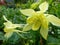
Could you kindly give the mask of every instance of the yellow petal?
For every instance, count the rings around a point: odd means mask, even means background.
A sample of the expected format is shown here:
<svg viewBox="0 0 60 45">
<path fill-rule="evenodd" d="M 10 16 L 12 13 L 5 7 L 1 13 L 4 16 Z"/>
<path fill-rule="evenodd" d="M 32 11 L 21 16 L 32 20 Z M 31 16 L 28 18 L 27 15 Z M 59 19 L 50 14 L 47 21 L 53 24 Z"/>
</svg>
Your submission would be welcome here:
<svg viewBox="0 0 60 45">
<path fill-rule="evenodd" d="M 29 24 L 33 24 L 35 20 L 35 16 L 31 16 L 27 18 L 27 23 Z"/>
<path fill-rule="evenodd" d="M 25 10 L 20 10 L 21 13 L 27 16 L 31 16 L 36 12 L 32 9 L 23 9 Z"/>
<path fill-rule="evenodd" d="M 24 28 L 22 27 L 26 24 L 13 24 L 14 27 L 17 28 L 15 27 Z"/>
<path fill-rule="evenodd" d="M 5 27 L 4 30 L 4 32 L 13 32 L 14 29 Z"/>
<path fill-rule="evenodd" d="M 48 11 L 48 6 L 49 6 L 47 2 L 43 2 L 42 5 L 41 3 L 39 7 L 42 12 L 46 12 L 47 9 Z"/>
<path fill-rule="evenodd" d="M 60 19 L 57 17 L 53 15 L 48 15 L 50 16 L 47 16 L 48 21 L 54 25 L 56 26 L 60 26 Z"/>
<path fill-rule="evenodd" d="M 3 18 L 8 22 L 6 22 L 3 24 L 7 27 L 13 27 L 11 28 L 15 27 L 14 28 L 23 26 L 23 24 L 14 24 L 8 20 L 7 19 L 3 14 Z"/>
<path fill-rule="evenodd" d="M 9 32 L 4 35 L 4 37 L 8 39 L 9 38 L 12 36 L 13 32 Z"/>
<path fill-rule="evenodd" d="M 45 40 L 47 40 L 48 33 L 48 29 L 46 29 L 42 27 L 41 26 L 40 33 Z"/>
<path fill-rule="evenodd" d="M 7 21 L 7 19 L 4 15 L 3 17 L 7 22 L 4 23 L 4 24 L 6 28 L 10 28 L 13 27 L 12 21 L 11 23 L 8 19 Z"/>
<path fill-rule="evenodd" d="M 41 26 L 41 22 L 39 21 L 35 22 L 32 26 L 32 30 L 34 31 L 37 31 L 40 27 Z"/>
<path fill-rule="evenodd" d="M 13 29 L 17 27 L 18 26 L 16 26 L 9 22 L 5 22 L 5 24 L 4 22 L 5 28 Z"/>
<path fill-rule="evenodd" d="M 8 22 L 9 22 L 5 16 L 3 15 L 4 20 Z"/>
<path fill-rule="evenodd" d="M 3 15 L 4 20 L 8 21 L 6 17 Z"/>
<path fill-rule="evenodd" d="M 27 24 L 23 27 L 23 31 L 29 31 L 31 29 L 32 25 Z"/>
<path fill-rule="evenodd" d="M 13 24 L 13 23 L 9 21 L 10 22 L 6 22 L 4 23 L 5 27 L 5 28 L 9 29 L 13 29 L 17 27 L 18 27 L 22 28 L 24 24 Z"/>
<path fill-rule="evenodd" d="M 43 20 L 42 25 L 40 31 L 40 33 L 45 40 L 47 40 L 48 32 L 48 22 L 45 18 L 45 20 Z"/>
</svg>

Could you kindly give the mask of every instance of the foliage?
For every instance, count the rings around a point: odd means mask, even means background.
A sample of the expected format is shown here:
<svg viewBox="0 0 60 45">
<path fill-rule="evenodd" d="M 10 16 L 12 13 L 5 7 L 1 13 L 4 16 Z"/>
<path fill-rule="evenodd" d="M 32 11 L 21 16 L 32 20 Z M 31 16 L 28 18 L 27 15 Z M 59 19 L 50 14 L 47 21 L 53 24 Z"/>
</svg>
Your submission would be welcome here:
<svg viewBox="0 0 60 45">
<path fill-rule="evenodd" d="M 35 42 L 37 42 L 38 39 L 40 38 L 37 38 L 38 37 L 40 36 L 38 35 L 38 31 L 37 32 L 29 31 L 30 32 L 25 34 L 24 33 L 20 33 L 20 34 L 13 33 L 13 35 L 8 40 L 5 38 L 2 39 L 2 36 L 4 37 L 5 32 L 3 32 L 4 25 L 3 24 L 6 21 L 4 20 L 3 15 L 5 15 L 8 20 L 10 20 L 12 23 L 14 23 L 14 24 L 20 24 L 20 23 L 24 23 L 25 24 L 26 23 L 25 20 L 26 20 L 26 16 L 22 15 L 17 7 L 17 9 L 13 9 L 13 8 L 6 8 L 6 7 L 4 7 L 4 6 L 0 7 L 0 12 L 1 12 L 0 16 L 2 17 L 0 18 L 1 20 L 0 20 L 0 24 L 1 26 L 0 27 L 1 34 L 3 34 L 1 37 L 1 40 L 3 40 L 3 44 L 2 45 L 7 45 L 8 43 L 9 45 L 17 45 L 17 44 L 20 45 L 19 43 L 21 42 L 21 45 L 25 45 L 25 44 L 30 42 L 30 44 L 35 44 Z M 35 40 L 37 38 L 37 40 Z M 20 28 L 17 28 L 20 29 Z M 29 34 L 27 35 L 27 34 Z M 32 33 L 33 32 L 33 33 Z M 37 35 L 37 36 L 36 36 Z M 39 42 L 39 41 L 38 42 Z M 23 42 L 23 43 L 22 43 Z"/>
</svg>

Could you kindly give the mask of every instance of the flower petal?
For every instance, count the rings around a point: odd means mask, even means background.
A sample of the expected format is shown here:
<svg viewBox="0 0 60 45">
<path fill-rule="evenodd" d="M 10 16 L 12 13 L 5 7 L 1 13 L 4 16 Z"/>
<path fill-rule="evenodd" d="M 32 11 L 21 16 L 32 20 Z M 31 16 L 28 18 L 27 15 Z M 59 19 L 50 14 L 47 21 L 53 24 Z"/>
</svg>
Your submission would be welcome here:
<svg viewBox="0 0 60 45">
<path fill-rule="evenodd" d="M 13 24 L 14 28 L 15 27 L 23 28 L 25 24 Z"/>
<path fill-rule="evenodd" d="M 3 15 L 4 20 L 8 22 L 9 22 L 11 21 L 7 20 L 7 18 Z"/>
<path fill-rule="evenodd" d="M 23 31 L 29 31 L 31 29 L 32 25 L 27 24 L 23 27 Z"/>
<path fill-rule="evenodd" d="M 21 13 L 27 16 L 30 16 L 34 14 L 36 12 L 32 9 L 23 9 L 25 10 L 20 10 Z"/>
<path fill-rule="evenodd" d="M 8 21 L 6 17 L 3 15 L 4 20 Z"/>
<path fill-rule="evenodd" d="M 47 2 L 43 2 L 39 7 L 42 12 L 46 12 L 47 9 L 48 11 L 48 6 L 49 6 Z"/>
<path fill-rule="evenodd" d="M 7 32 L 4 36 L 6 37 L 4 38 L 8 38 L 7 39 L 11 37 L 13 33 L 14 32 Z"/>
<path fill-rule="evenodd" d="M 27 23 L 29 24 L 33 24 L 35 20 L 35 16 L 31 16 L 27 18 Z"/>
<path fill-rule="evenodd" d="M 40 32 L 40 33 L 45 40 L 47 40 L 48 33 L 48 29 L 41 27 Z"/>
<path fill-rule="evenodd" d="M 57 17 L 53 15 L 48 15 L 50 16 L 47 16 L 48 21 L 52 23 L 52 24 L 56 26 L 60 26 L 60 19 Z"/>
<path fill-rule="evenodd" d="M 39 21 L 38 21 L 34 23 L 32 27 L 33 32 L 34 31 L 37 31 L 40 27 L 41 26 L 41 22 Z"/>
<path fill-rule="evenodd" d="M 44 21 L 43 19 L 42 25 L 40 31 L 40 33 L 45 40 L 47 39 L 48 33 L 48 22 L 46 18 Z"/>
</svg>

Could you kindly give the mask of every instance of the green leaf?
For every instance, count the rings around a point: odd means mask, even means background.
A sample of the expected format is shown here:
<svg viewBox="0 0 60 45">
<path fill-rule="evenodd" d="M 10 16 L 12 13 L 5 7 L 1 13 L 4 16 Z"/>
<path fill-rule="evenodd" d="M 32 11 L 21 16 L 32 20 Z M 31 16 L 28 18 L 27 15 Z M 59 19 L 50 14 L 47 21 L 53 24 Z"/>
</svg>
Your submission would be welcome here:
<svg viewBox="0 0 60 45">
<path fill-rule="evenodd" d="M 0 32 L 0 40 L 3 40 L 4 38 L 4 36 L 3 32 Z"/>
<path fill-rule="evenodd" d="M 57 38 L 51 35 L 48 36 L 47 45 L 60 45 L 60 39 Z"/>
</svg>

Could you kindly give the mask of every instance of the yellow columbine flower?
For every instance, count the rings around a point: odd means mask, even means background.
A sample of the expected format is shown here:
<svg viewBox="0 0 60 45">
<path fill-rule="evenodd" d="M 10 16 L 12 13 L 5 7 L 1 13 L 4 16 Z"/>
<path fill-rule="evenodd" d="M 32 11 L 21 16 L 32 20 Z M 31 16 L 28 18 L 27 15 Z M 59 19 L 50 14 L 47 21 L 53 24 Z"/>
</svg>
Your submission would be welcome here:
<svg viewBox="0 0 60 45">
<path fill-rule="evenodd" d="M 23 29 L 23 31 L 27 31 L 31 29 L 35 31 L 39 29 L 40 27 L 40 33 L 44 39 L 47 39 L 48 31 L 48 26 L 49 22 L 56 26 L 60 26 L 60 19 L 53 15 L 43 13 L 46 12 L 48 10 L 48 6 L 49 6 L 47 2 L 43 2 L 40 6 L 39 4 L 40 11 L 36 11 L 36 12 L 32 9 L 28 9 L 20 10 L 21 13 L 27 16 L 28 16 L 27 21 L 27 23 Z"/>
<path fill-rule="evenodd" d="M 13 32 L 17 32 L 18 33 L 18 32 L 22 32 L 23 31 L 17 30 L 15 28 L 19 27 L 22 28 L 24 24 L 13 24 L 12 22 L 9 21 L 9 20 L 7 20 L 7 18 L 5 16 L 2 17 L 5 19 L 5 21 L 8 21 L 4 23 L 5 27 L 4 27 L 4 32 L 6 32 L 6 34 L 4 35 L 8 39 L 9 37 L 11 37 L 12 34 L 13 34 Z M 24 32 L 23 33 L 24 33 Z"/>
</svg>

